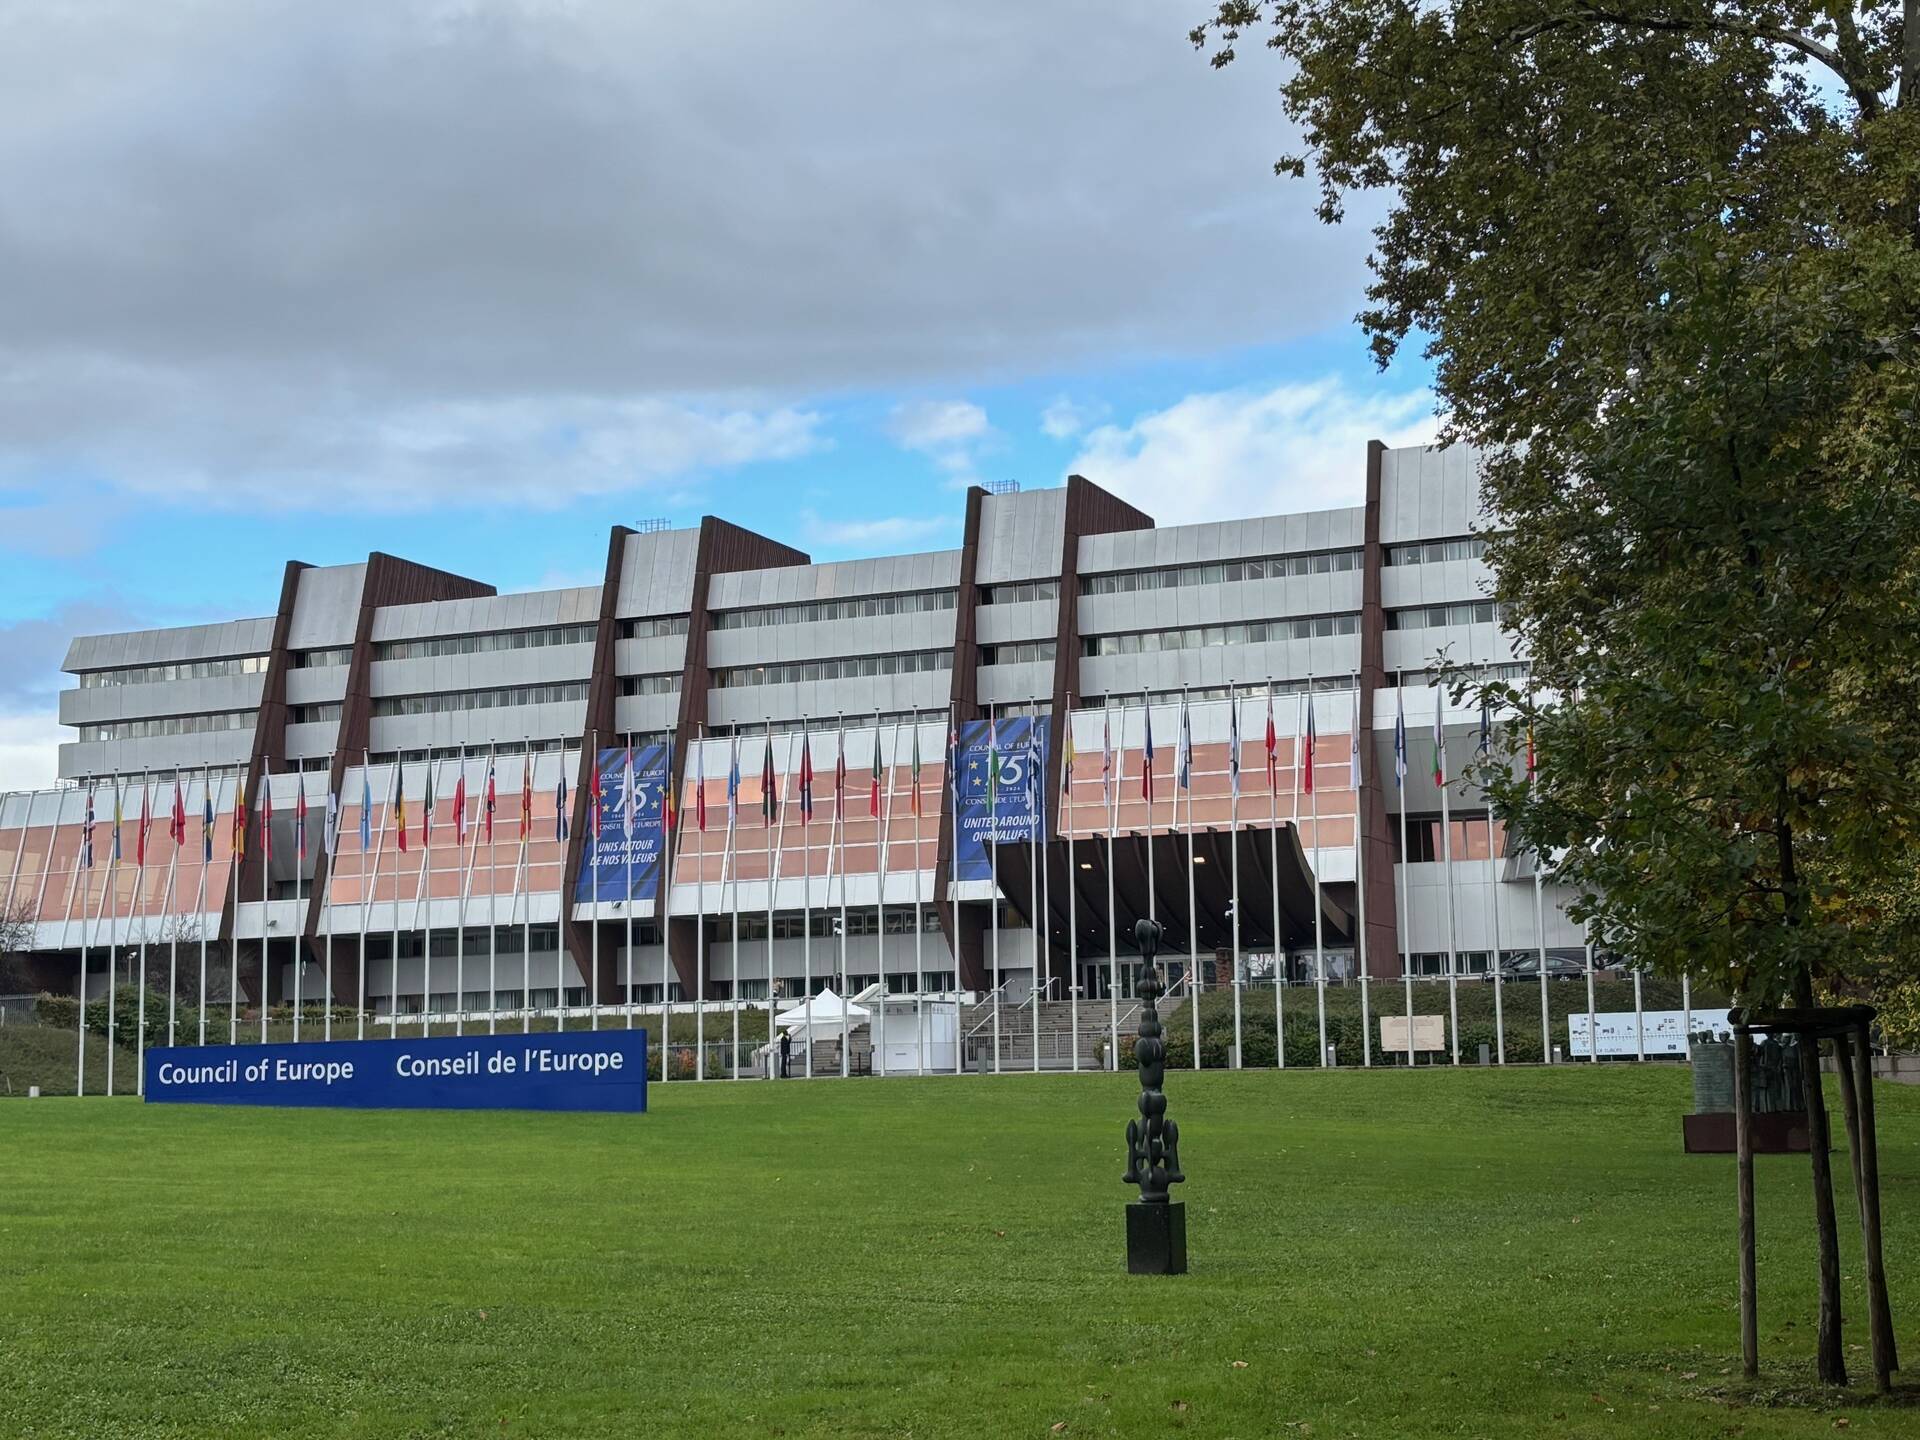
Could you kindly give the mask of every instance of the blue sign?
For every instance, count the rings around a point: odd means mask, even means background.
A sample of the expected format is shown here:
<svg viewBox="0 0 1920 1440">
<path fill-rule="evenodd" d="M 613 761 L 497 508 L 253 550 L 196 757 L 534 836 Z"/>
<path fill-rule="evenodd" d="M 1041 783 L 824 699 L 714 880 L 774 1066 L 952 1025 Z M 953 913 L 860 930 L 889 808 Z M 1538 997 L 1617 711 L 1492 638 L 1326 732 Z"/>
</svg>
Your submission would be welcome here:
<svg viewBox="0 0 1920 1440">
<path fill-rule="evenodd" d="M 960 728 L 957 807 L 958 835 L 955 874 L 960 880 L 985 880 L 993 877 L 992 845 L 1046 838 L 1048 831 L 1047 798 L 1047 762 L 1050 739 L 1050 723 L 1007 717 L 994 726 L 993 746 L 989 746 L 989 727 L 986 721 L 970 722 Z M 990 785 L 990 754 L 997 759 L 998 783 Z"/>
<path fill-rule="evenodd" d="M 647 1031 L 619 1030 L 230 1046 L 152 1048 L 145 1053 L 146 1102 L 352 1108 L 508 1109 L 643 1112 L 646 1108 Z"/>
<path fill-rule="evenodd" d="M 655 743 L 633 751 L 633 807 L 630 822 L 627 807 L 627 751 L 622 747 L 601 750 L 599 757 L 602 795 L 598 829 L 588 833 L 576 886 L 577 902 L 651 900 L 657 895 L 664 856 L 663 806 L 669 783 L 666 746 Z"/>
</svg>

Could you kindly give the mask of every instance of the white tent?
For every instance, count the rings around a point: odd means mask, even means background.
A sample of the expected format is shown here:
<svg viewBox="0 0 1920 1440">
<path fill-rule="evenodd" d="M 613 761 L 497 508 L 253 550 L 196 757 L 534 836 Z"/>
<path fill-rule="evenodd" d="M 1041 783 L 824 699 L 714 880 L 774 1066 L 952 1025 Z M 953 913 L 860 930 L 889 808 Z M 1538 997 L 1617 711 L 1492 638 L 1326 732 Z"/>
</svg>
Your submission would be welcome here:
<svg viewBox="0 0 1920 1440">
<path fill-rule="evenodd" d="M 776 1015 L 775 1023 L 778 1027 L 796 1031 L 805 1030 L 810 1026 L 813 1038 L 833 1038 L 849 1028 L 857 1028 L 869 1020 L 870 1012 L 864 1007 L 842 999 L 829 987 L 813 997 L 810 1007 L 806 1001 Z"/>
</svg>

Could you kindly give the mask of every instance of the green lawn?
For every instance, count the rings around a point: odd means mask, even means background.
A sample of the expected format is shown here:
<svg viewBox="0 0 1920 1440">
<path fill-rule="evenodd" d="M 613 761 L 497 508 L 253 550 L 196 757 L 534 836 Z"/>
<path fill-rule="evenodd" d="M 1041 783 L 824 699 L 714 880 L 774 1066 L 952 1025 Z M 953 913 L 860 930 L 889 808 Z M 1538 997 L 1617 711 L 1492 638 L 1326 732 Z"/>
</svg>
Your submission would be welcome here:
<svg viewBox="0 0 1920 1440">
<path fill-rule="evenodd" d="M 1763 1365 L 1771 1388 L 1747 1396 L 1728 1375 L 1736 1354 L 1731 1160 L 1678 1153 L 1689 1078 L 1681 1067 L 1172 1075 L 1169 1099 L 1182 1128 L 1193 1274 L 1129 1278 L 1122 1269 L 1123 1132 L 1137 1088 L 1133 1075 L 668 1085 L 647 1117 L 198 1109 L 57 1098 L 0 1105 L 0 1436 L 1152 1436 L 1743 1436 L 1920 1434 L 1920 1409 L 1811 1391 L 1812 1265 L 1805 1158 L 1764 1158 L 1759 1169 Z M 1893 1307 L 1905 1358 L 1920 1367 L 1920 1091 L 1879 1090 Z M 1852 1341 L 1863 1343 L 1851 1185 L 1840 1185 Z"/>
</svg>

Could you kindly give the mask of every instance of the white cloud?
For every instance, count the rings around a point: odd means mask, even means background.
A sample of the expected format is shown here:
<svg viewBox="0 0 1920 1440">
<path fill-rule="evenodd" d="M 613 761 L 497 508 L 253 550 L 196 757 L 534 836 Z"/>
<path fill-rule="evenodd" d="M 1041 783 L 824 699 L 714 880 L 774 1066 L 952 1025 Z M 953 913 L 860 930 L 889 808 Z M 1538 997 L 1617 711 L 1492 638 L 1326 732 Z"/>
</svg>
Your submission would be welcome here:
<svg viewBox="0 0 1920 1440">
<path fill-rule="evenodd" d="M 1062 396 L 1051 402 L 1042 413 L 1040 425 L 1043 434 L 1053 440 L 1065 440 L 1080 434 L 1095 418 L 1104 413 L 1104 407 L 1094 407 L 1081 404 Z"/>
<path fill-rule="evenodd" d="M 1175 524 L 1339 507 L 1364 501 L 1366 443 L 1376 438 L 1396 447 L 1429 442 L 1439 430 L 1429 390 L 1355 394 L 1336 378 L 1321 381 L 1190 395 L 1166 409 L 1142 415 L 1125 425 L 1103 425 L 1090 432 L 1068 468 L 1138 505 L 1162 523 Z"/>
<path fill-rule="evenodd" d="M 978 440 L 989 434 L 991 430 L 985 410 L 969 401 L 910 401 L 896 407 L 889 416 L 888 431 L 904 448 L 931 452 Z"/>
<path fill-rule="evenodd" d="M 58 744 L 74 738 L 74 733 L 58 724 L 53 712 L 0 715 L 0 791 L 48 789 L 56 783 Z"/>
<path fill-rule="evenodd" d="M 855 521 L 831 521 L 808 510 L 801 517 L 804 536 L 808 544 L 839 549 L 894 550 L 927 544 L 952 535 L 959 522 L 952 517 L 910 517 L 894 516 Z"/>
</svg>

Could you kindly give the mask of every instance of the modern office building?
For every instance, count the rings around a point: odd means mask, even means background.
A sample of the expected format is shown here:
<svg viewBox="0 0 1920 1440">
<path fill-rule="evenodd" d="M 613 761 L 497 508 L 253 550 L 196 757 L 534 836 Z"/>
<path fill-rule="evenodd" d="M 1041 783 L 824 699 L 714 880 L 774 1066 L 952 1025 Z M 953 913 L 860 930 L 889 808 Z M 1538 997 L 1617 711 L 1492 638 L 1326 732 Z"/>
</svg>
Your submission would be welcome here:
<svg viewBox="0 0 1920 1440">
<path fill-rule="evenodd" d="M 223 623 L 76 638 L 67 656 L 59 787 L 0 803 L 0 879 L 10 913 L 30 915 L 37 982 L 70 992 L 86 946 L 97 992 L 104 948 L 146 942 L 235 978 L 245 1000 L 319 997 L 409 1014 L 589 1003 L 783 999 L 821 990 L 1102 997 L 1132 990 L 1134 919 L 1161 919 L 1174 972 L 1207 987 L 1287 978 L 1477 974 L 1494 954 L 1578 953 L 1582 937 L 1523 857 L 1502 855 L 1471 786 L 1434 786 L 1435 655 L 1517 676 L 1525 666 L 1487 596 L 1472 453 L 1372 445 L 1363 456 L 1366 503 L 1350 508 L 1170 528 L 1077 475 L 1060 489 L 968 492 L 959 549 L 822 564 L 775 540 L 711 516 L 691 529 L 613 527 L 600 585 L 517 594 L 378 552 L 350 565 L 291 564 L 263 615 Z M 1451 778 L 1472 758 L 1478 713 L 1441 708 Z M 1396 782 L 1393 727 L 1404 712 L 1409 755 L 1404 784 Z"/>
</svg>

